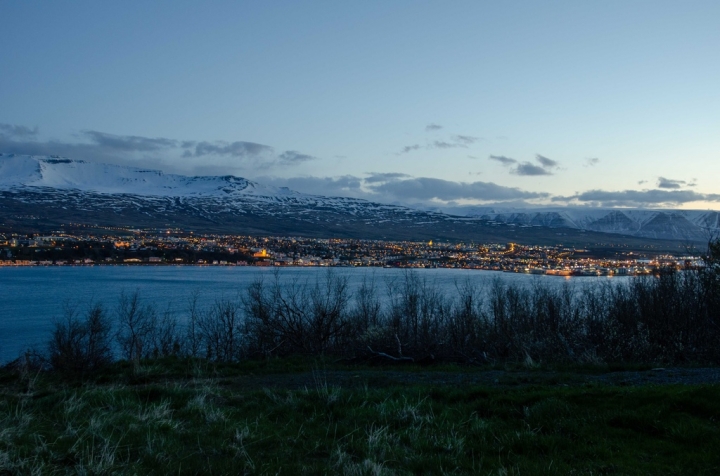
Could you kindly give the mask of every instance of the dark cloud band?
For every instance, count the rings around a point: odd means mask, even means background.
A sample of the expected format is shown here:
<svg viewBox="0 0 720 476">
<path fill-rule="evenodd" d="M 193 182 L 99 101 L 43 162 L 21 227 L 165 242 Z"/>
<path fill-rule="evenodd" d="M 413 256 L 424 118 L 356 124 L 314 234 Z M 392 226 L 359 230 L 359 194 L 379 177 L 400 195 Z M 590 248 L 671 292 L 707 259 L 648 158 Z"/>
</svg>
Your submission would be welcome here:
<svg viewBox="0 0 720 476">
<path fill-rule="evenodd" d="M 282 163 L 287 164 L 295 164 L 309 161 L 318 159 L 316 157 L 298 152 L 299 151 L 289 150 L 280 154 L 279 158 Z"/>
<path fill-rule="evenodd" d="M 513 187 L 506 187 L 490 182 L 458 182 L 432 178 L 421 177 L 404 180 L 392 181 L 371 186 L 371 190 L 377 193 L 389 194 L 399 199 L 412 200 L 430 200 L 434 199 L 446 201 L 463 199 L 487 201 L 496 200 L 528 199 L 548 197 L 546 193 L 527 192 Z"/>
<path fill-rule="evenodd" d="M 658 188 L 665 189 L 679 189 L 685 187 L 691 187 L 695 186 L 695 183 L 688 183 L 687 181 L 681 180 L 670 179 L 663 177 L 658 177 L 658 181 L 657 184 Z"/>
<path fill-rule="evenodd" d="M 194 148 L 194 157 L 200 157 L 209 155 L 220 156 L 245 157 L 250 157 L 272 153 L 273 148 L 269 146 L 251 142 L 241 141 L 237 141 L 230 143 L 220 141 L 211 143 L 211 142 L 204 141 L 196 144 Z"/>
<path fill-rule="evenodd" d="M 81 136 L 87 141 L 81 142 L 42 141 L 35 138 L 38 133 L 38 127 L 33 129 L 20 125 L 0 124 L 0 152 L 30 155 L 58 155 L 96 162 L 136 165 L 138 161 L 152 160 L 157 164 L 174 157 L 195 158 L 207 157 L 253 159 L 250 163 L 264 169 L 275 165 L 294 165 L 317 159 L 316 157 L 294 150 L 287 150 L 277 155 L 274 148 L 268 145 L 246 141 L 213 141 L 178 140 L 159 137 L 149 137 L 130 135 L 119 135 L 91 130 L 82 131 Z"/>
<path fill-rule="evenodd" d="M 84 131 L 83 134 L 100 147 L 119 151 L 132 152 L 141 152 L 156 151 L 164 149 L 169 149 L 178 147 L 178 141 L 164 138 L 150 138 L 139 136 L 123 136 L 93 131 Z"/>
<path fill-rule="evenodd" d="M 613 191 L 591 190 L 568 197 L 553 197 L 551 201 L 560 202 L 575 202 L 590 203 L 606 207 L 636 207 L 659 206 L 675 206 L 691 202 L 706 201 L 720 202 L 720 194 L 703 194 L 688 190 L 656 190 L 635 190 Z"/>
<path fill-rule="evenodd" d="M 39 131 L 39 127 L 30 128 L 26 126 L 20 125 L 16 125 L 0 123 L 0 134 L 5 135 L 11 137 L 23 137 L 36 136 Z"/>
</svg>

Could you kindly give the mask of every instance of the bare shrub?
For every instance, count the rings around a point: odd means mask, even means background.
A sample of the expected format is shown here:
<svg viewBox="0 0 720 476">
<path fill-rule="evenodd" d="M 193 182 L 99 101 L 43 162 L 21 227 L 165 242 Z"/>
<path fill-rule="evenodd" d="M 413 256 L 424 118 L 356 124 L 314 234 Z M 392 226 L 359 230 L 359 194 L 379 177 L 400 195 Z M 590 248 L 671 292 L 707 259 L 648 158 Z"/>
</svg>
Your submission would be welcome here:
<svg viewBox="0 0 720 476">
<path fill-rule="evenodd" d="M 118 330 L 117 328 L 116 338 L 120 348 L 122 359 L 138 364 L 141 359 L 152 356 L 157 325 L 158 316 L 154 307 L 141 302 L 138 290 L 129 295 L 122 292 L 116 309 Z"/>
<path fill-rule="evenodd" d="M 454 360 L 459 358 L 464 361 L 476 363 L 486 362 L 488 358 L 488 330 L 489 326 L 487 315 L 484 310 L 484 300 L 482 291 L 473 285 L 468 280 L 461 284 L 456 284 L 457 296 L 452 303 L 452 310 L 445 329 L 447 343 L 450 350 L 447 358 Z"/>
<path fill-rule="evenodd" d="M 500 279 L 494 279 L 489 292 L 489 306 L 493 338 L 493 354 L 500 359 L 516 358 L 520 356 L 524 357 L 526 352 L 523 346 L 521 331 L 529 319 L 529 294 L 517 287 L 508 285 Z"/>
<path fill-rule="evenodd" d="M 353 296 L 352 305 L 349 311 L 351 331 L 347 350 L 355 351 L 369 349 L 380 349 L 393 339 L 392 330 L 388 324 L 375 280 L 364 278 Z"/>
<path fill-rule="evenodd" d="M 248 345 L 251 353 L 269 356 L 282 347 L 284 343 L 283 326 L 278 320 L 274 310 L 275 304 L 271 296 L 270 291 L 264 280 L 261 278 L 256 280 L 247 288 L 242 300 L 244 312 L 246 317 L 246 328 L 248 336 Z"/>
<path fill-rule="evenodd" d="M 199 357 L 202 346 L 202 337 L 199 324 L 201 312 L 197 305 L 198 293 L 194 292 L 189 302 L 188 319 L 182 343 L 182 354 L 188 357 Z"/>
<path fill-rule="evenodd" d="M 239 358 L 242 350 L 243 332 L 243 318 L 239 304 L 230 300 L 218 299 L 208 312 L 198 314 L 196 324 L 205 352 L 205 357 L 212 360 L 221 361 L 232 361 Z"/>
<path fill-rule="evenodd" d="M 364 278 L 354 294 L 354 305 L 350 311 L 352 321 L 355 327 L 357 332 L 364 332 L 368 329 L 377 327 L 382 324 L 382 308 L 374 278 L 370 279 Z"/>
<path fill-rule="evenodd" d="M 252 337 L 252 350 L 265 355 L 298 353 L 321 354 L 339 350 L 351 331 L 348 309 L 349 296 L 347 279 L 336 274 L 329 269 L 322 279 L 318 278 L 314 283 L 302 282 L 298 279 L 282 281 L 279 274 L 275 274 L 273 282 L 267 285 L 262 279 L 256 281 L 249 286 L 243 300 L 243 306 L 247 320 L 247 328 Z"/>
<path fill-rule="evenodd" d="M 181 337 L 179 333 L 176 318 L 169 308 L 165 312 L 156 319 L 154 328 L 151 333 L 152 351 L 152 356 L 156 358 L 161 357 L 176 356 L 181 353 L 182 343 Z"/>
<path fill-rule="evenodd" d="M 386 347 L 389 352 L 401 352 L 403 347 L 405 355 L 413 355 L 420 359 L 435 359 L 436 355 L 443 350 L 446 344 L 443 340 L 445 326 L 451 312 L 451 304 L 439 289 L 415 272 L 406 272 L 399 282 L 388 282 L 389 307 L 388 312 L 388 324 L 391 328 L 397 347 L 390 342 L 386 343 Z"/>
<path fill-rule="evenodd" d="M 198 308 L 196 295 L 191 299 L 188 322 L 181 339 L 176 319 L 170 309 L 160 316 L 152 306 L 141 304 L 138 293 L 121 294 L 117 309 L 117 342 L 122 357 L 136 363 L 145 358 L 179 354 L 229 362 L 247 356 L 290 355 L 334 355 L 362 359 L 383 359 L 388 362 L 455 361 L 474 363 L 514 360 L 518 362 L 571 362 L 720 363 L 720 240 L 709 243 L 704 267 L 661 271 L 658 275 L 584 287 L 552 286 L 536 281 L 527 287 L 496 278 L 487 289 L 474 287 L 469 281 L 456 286 L 457 293 L 448 293 L 412 270 L 387 282 L 386 296 L 379 292 L 374 279 L 365 278 L 352 293 L 346 278 L 330 270 L 312 280 L 282 279 L 277 270 L 272 279 L 258 279 L 247 288 L 239 301 L 221 299 L 206 310 Z M 97 305 L 81 320 L 73 310 L 57 323 L 50 346 L 54 367 L 83 372 L 109 360 L 108 335 L 110 327 L 104 310 Z"/>
<path fill-rule="evenodd" d="M 566 283 L 562 287 L 554 288 L 536 283 L 530 292 L 530 306 L 531 310 L 526 328 L 522 331 L 525 338 L 523 345 L 526 354 L 536 359 L 550 361 L 572 361 L 583 346 L 582 331 L 583 324 L 576 311 L 575 290 Z"/>
<path fill-rule="evenodd" d="M 309 319 L 307 323 L 311 339 L 309 350 L 323 354 L 328 351 L 339 350 L 342 343 L 346 337 L 349 329 L 348 312 L 349 295 L 347 278 L 338 276 L 329 269 L 324 279 L 316 281 L 309 291 L 310 305 Z"/>
<path fill-rule="evenodd" d="M 54 323 L 52 336 L 48 344 L 48 351 L 49 363 L 54 370 L 81 376 L 95 371 L 112 362 L 112 354 L 110 344 L 111 322 L 104 308 L 98 303 L 89 308 L 84 317 L 79 317 L 76 309 L 67 307 L 63 318 Z"/>
</svg>

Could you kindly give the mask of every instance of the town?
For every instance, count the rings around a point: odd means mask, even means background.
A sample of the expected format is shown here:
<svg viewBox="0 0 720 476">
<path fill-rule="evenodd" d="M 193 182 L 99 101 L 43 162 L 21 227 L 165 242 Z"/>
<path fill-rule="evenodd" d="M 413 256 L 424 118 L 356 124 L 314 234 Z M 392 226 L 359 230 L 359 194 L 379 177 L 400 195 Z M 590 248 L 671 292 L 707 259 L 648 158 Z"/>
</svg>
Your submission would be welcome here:
<svg viewBox="0 0 720 476">
<path fill-rule="evenodd" d="M 127 228 L 108 229 L 102 234 L 57 231 L 47 235 L 0 234 L 0 266 L 131 265 L 269 266 L 282 267 L 289 266 L 419 268 L 460 268 L 561 276 L 640 275 L 654 273 L 662 269 L 685 269 L 703 266 L 699 256 L 681 256 L 641 254 L 630 251 L 615 252 L 612 257 L 600 257 L 582 249 L 567 248 L 561 244 L 553 246 L 533 246 L 514 243 L 449 243 L 347 239 L 323 239 L 296 237 L 265 237 L 201 234 L 175 229 L 144 230 Z"/>
</svg>

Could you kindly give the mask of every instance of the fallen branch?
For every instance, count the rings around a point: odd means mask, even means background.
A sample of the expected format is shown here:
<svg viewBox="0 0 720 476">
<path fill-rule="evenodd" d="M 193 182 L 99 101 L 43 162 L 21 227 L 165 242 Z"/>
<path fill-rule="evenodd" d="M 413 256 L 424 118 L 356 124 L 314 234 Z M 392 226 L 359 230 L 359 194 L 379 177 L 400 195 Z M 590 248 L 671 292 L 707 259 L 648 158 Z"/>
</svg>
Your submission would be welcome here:
<svg viewBox="0 0 720 476">
<path fill-rule="evenodd" d="M 381 357 L 397 362 L 414 362 L 415 360 L 411 357 L 402 357 L 404 356 L 398 357 L 392 356 L 386 353 L 373 351 L 369 345 L 368 349 L 373 356 Z"/>
</svg>

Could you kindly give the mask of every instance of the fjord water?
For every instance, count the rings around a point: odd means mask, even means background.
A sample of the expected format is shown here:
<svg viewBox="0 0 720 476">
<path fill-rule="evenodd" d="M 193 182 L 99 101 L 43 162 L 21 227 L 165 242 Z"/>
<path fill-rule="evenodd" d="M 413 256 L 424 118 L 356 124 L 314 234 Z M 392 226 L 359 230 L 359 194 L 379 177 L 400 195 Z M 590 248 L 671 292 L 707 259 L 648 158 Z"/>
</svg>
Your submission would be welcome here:
<svg viewBox="0 0 720 476">
<path fill-rule="evenodd" d="M 255 267 L 137 266 L 105 266 L 75 267 L 0 267 L 0 363 L 4 363 L 19 356 L 21 352 L 32 346 L 42 350 L 51 333 L 54 320 L 61 318 L 67 308 L 75 308 L 82 314 L 92 303 L 102 303 L 112 315 L 122 292 L 128 294 L 138 291 L 143 302 L 152 304 L 160 312 L 167 310 L 175 314 L 180 322 L 186 319 L 191 301 L 196 295 L 198 309 L 206 309 L 219 299 L 239 300 L 249 285 L 257 279 L 274 280 L 274 269 Z M 411 271 L 449 296 L 457 295 L 458 287 L 468 284 L 487 289 L 496 278 L 511 284 L 530 286 L 534 284 L 553 286 L 569 285 L 577 289 L 609 281 L 622 283 L 631 277 L 598 277 L 570 278 L 473 270 L 449 269 L 422 269 Z M 284 281 L 297 280 L 311 284 L 326 277 L 328 272 L 347 277 L 351 292 L 363 282 L 372 280 L 381 299 L 387 295 L 388 287 L 403 280 L 408 270 L 375 268 L 283 268 L 278 276 Z"/>
</svg>

